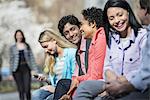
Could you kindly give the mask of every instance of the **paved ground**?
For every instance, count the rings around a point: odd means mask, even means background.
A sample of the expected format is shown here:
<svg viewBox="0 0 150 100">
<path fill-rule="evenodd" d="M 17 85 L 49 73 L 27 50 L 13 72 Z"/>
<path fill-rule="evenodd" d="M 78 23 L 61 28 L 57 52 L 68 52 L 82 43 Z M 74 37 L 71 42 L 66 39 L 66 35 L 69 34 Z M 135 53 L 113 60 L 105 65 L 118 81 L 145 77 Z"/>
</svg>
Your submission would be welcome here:
<svg viewBox="0 0 150 100">
<path fill-rule="evenodd" d="M 19 100 L 18 93 L 16 92 L 12 92 L 10 93 L 3 93 L 5 94 L 1 93 L 0 94 L 0 100 Z"/>
</svg>

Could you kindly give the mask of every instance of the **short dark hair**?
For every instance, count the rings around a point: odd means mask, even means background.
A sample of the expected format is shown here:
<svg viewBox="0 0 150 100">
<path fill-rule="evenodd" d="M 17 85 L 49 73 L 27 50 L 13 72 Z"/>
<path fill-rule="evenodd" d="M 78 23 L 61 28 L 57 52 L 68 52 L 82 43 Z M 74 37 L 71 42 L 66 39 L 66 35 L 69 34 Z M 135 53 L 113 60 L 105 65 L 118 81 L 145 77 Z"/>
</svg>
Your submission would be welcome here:
<svg viewBox="0 0 150 100">
<path fill-rule="evenodd" d="M 63 37 L 64 35 L 63 33 L 64 27 L 67 23 L 69 23 L 73 25 L 77 25 L 80 29 L 80 24 L 81 24 L 78 19 L 78 18 L 73 15 L 66 15 L 68 16 L 63 16 L 60 20 L 58 24 L 58 26 L 59 32 L 60 32 Z"/>
<path fill-rule="evenodd" d="M 140 5 L 142 9 L 146 9 L 148 14 L 150 14 L 150 0 L 140 0 L 139 3 L 140 1 Z"/>
<path fill-rule="evenodd" d="M 97 29 L 103 26 L 103 13 L 102 9 L 94 7 L 90 7 L 92 8 L 88 8 L 81 11 L 83 12 L 81 12 L 84 18 L 90 23 L 94 23 L 95 22 L 96 23 L 96 27 Z"/>
<path fill-rule="evenodd" d="M 108 8 L 113 7 L 117 7 L 122 8 L 126 10 L 127 10 L 127 11 L 129 14 L 129 23 L 131 27 L 132 28 L 133 28 L 135 36 L 137 37 L 139 28 L 142 28 L 141 24 L 138 22 L 130 6 L 126 0 L 108 0 L 106 4 L 105 3 L 104 12 L 104 17 L 103 15 L 104 20 L 102 21 L 104 21 L 104 25 L 106 36 L 108 46 L 110 46 L 111 40 L 110 39 L 110 35 L 109 34 L 111 26 L 110 26 L 108 18 L 107 13 Z"/>
</svg>

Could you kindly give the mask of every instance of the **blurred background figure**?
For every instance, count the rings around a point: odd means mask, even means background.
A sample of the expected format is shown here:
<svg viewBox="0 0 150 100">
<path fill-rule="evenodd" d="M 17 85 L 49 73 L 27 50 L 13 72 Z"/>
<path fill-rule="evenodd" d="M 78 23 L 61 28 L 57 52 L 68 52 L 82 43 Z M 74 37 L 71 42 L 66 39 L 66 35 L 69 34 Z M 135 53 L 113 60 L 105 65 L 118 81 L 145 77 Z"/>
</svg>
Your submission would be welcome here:
<svg viewBox="0 0 150 100">
<path fill-rule="evenodd" d="M 19 93 L 19 96 L 20 100 L 25 100 L 25 96 L 27 100 L 31 100 L 31 92 L 30 94 L 31 86 L 31 70 L 36 70 L 36 65 L 34 59 L 33 54 L 29 45 L 28 43 L 27 45 L 23 32 L 20 30 L 16 30 L 15 35 L 14 33 L 15 42 L 16 42 L 15 44 L 11 46 L 10 51 L 10 68 L 12 72 L 13 77 L 16 82 Z"/>
<path fill-rule="evenodd" d="M 2 65 L 2 59 L 3 47 L 4 46 L 1 40 L 0 47 L 0 81 L 2 81 L 2 75 L 1 71 Z"/>
</svg>

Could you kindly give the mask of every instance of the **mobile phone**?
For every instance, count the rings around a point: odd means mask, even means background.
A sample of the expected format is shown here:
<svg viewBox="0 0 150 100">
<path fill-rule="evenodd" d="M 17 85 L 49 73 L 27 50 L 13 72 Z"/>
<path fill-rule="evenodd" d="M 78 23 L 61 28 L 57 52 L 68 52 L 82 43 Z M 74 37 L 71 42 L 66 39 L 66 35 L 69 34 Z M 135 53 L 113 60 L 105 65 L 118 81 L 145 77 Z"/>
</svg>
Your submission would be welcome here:
<svg viewBox="0 0 150 100">
<path fill-rule="evenodd" d="M 32 76 L 35 78 L 38 78 L 40 76 L 36 74 Z"/>
</svg>

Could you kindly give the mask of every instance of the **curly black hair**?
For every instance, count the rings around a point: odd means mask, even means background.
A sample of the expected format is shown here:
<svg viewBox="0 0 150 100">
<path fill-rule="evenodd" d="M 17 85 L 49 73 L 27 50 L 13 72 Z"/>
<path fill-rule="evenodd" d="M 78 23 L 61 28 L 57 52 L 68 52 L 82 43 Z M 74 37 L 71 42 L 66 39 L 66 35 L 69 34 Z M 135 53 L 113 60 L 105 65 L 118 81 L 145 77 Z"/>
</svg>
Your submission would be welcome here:
<svg viewBox="0 0 150 100">
<path fill-rule="evenodd" d="M 86 21 L 87 19 L 89 22 L 90 23 L 94 23 L 95 21 L 97 29 L 103 26 L 103 13 L 102 9 L 94 7 L 90 7 L 92 8 L 89 8 L 82 10 L 81 14 L 82 14 Z"/>
<path fill-rule="evenodd" d="M 73 25 L 77 25 L 80 29 L 80 24 L 81 24 L 78 19 L 78 18 L 73 15 L 66 15 L 68 16 L 63 16 L 60 20 L 58 24 L 58 26 L 59 32 L 60 32 L 63 37 L 64 35 L 63 33 L 64 27 L 67 23 L 69 23 Z"/>
</svg>

